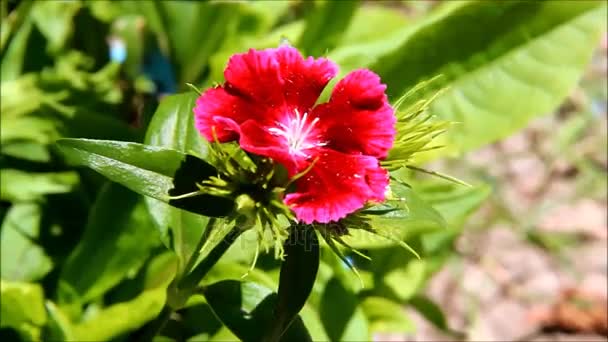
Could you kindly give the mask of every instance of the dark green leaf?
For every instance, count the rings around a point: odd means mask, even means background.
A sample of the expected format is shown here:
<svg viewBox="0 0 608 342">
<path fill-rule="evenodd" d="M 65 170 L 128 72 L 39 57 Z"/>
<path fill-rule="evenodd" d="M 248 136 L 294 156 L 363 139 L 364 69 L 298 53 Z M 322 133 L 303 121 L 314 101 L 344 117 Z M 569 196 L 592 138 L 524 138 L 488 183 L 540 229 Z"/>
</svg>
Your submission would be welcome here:
<svg viewBox="0 0 608 342">
<path fill-rule="evenodd" d="M 160 243 L 144 205 L 140 196 L 125 188 L 115 183 L 109 183 L 102 189 L 91 211 L 83 237 L 62 268 L 60 280 L 63 284 L 60 288 L 70 287 L 80 298 L 85 303 L 98 297 L 117 284 L 130 273 L 136 272 L 146 260 L 152 249 Z"/>
<path fill-rule="evenodd" d="M 359 1 L 351 0 L 346 0 L 342 1 L 318 1 L 314 3 L 315 7 L 307 16 L 305 29 L 296 45 L 302 49 L 304 53 L 309 55 L 318 56 L 325 54 L 328 50 L 333 49 L 340 40 L 347 28 L 353 15 L 358 7 Z"/>
<path fill-rule="evenodd" d="M 321 320 L 331 341 L 366 341 L 370 339 L 367 321 L 359 305 L 359 301 L 356 295 L 346 287 L 336 278 L 332 278 L 326 285 L 321 299 L 319 311 Z"/>
<path fill-rule="evenodd" d="M 277 306 L 275 310 L 275 319 L 272 330 L 268 335 L 271 341 L 277 340 L 287 329 L 305 304 L 312 290 L 316 277 L 319 265 L 319 242 L 314 228 L 307 226 L 300 226 L 296 225 L 291 227 L 290 235 L 285 244 L 284 249 L 286 255 L 281 267 L 279 282 Z"/>
<path fill-rule="evenodd" d="M 253 341 L 261 341 L 269 328 L 275 326 L 274 310 L 278 297 L 269 289 L 257 284 L 248 282 L 241 282 L 234 280 L 226 280 L 208 286 L 203 289 L 205 297 L 215 314 L 237 337 L 246 342 Z M 312 341 L 311 337 L 307 331 L 301 319 L 297 317 L 283 336 L 283 341 Z"/>
</svg>

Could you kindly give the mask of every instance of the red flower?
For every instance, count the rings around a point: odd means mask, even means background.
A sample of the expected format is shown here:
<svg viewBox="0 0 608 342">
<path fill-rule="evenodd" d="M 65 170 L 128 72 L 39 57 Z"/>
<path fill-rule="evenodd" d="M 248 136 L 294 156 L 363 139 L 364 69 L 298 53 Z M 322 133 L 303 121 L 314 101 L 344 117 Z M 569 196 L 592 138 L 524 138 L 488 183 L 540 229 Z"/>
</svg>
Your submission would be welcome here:
<svg viewBox="0 0 608 342">
<path fill-rule="evenodd" d="M 254 154 L 269 157 L 284 166 L 291 177 L 306 169 L 315 162 L 310 171 L 295 182 L 295 192 L 285 195 L 285 203 L 292 208 L 299 220 L 306 223 L 335 221 L 363 207 L 367 201 L 383 201 L 388 182 L 388 172 L 379 166 L 378 160 L 385 157 L 392 146 L 395 134 L 395 116 L 385 94 L 385 87 L 375 73 L 364 69 L 353 71 L 337 83 L 328 102 L 314 106 L 326 84 L 338 73 L 335 64 L 324 58 L 303 58 L 297 50 L 288 45 L 277 48 L 232 55 L 224 73 L 226 81 L 224 85 L 207 90 L 198 98 L 194 110 L 196 127 L 207 140 L 214 141 L 213 130 L 220 143 L 237 140 L 242 149 Z"/>
</svg>

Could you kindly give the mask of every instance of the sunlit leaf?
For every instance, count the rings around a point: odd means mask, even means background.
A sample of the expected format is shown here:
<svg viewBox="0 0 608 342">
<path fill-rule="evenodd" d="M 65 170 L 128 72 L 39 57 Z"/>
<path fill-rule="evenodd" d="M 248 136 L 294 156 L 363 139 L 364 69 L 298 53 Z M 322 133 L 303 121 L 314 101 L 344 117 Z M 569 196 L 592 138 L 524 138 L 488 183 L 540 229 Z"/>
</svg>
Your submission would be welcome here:
<svg viewBox="0 0 608 342">
<path fill-rule="evenodd" d="M 15 282 L 9 282 L 4 280 L 0 280 L 0 292 L 2 299 L 0 306 L 1 310 L 0 321 L 0 327 L 5 328 L 9 327 L 15 329 L 20 335 L 23 340 L 36 341 L 40 341 L 41 337 L 41 329 L 47 320 L 44 304 L 44 296 L 42 287 L 38 284 L 34 284 Z"/>
<path fill-rule="evenodd" d="M 34 203 L 18 203 L 11 207 L 2 222 L 0 237 L 2 279 L 13 281 L 33 281 L 41 279 L 44 276 L 52 269 L 53 264 L 51 260 L 46 254 L 42 247 L 37 244 L 40 232 L 40 227 L 42 216 L 40 204 Z"/>
<path fill-rule="evenodd" d="M 552 111 L 576 83 L 596 46 L 600 34 L 606 30 L 606 4 L 599 1 L 566 2 L 562 1 L 510 1 L 504 2 L 471 1 L 449 3 L 444 9 L 427 17 L 400 37 L 401 42 L 392 53 L 386 54 L 371 66 L 387 85 L 389 96 L 395 98 L 419 82 L 443 75 L 437 86 L 447 90 L 431 105 L 431 112 L 447 120 L 459 122 L 458 126 L 448 132 L 448 145 L 453 150 L 469 150 L 506 136 L 525 125 L 531 118 Z M 426 96 L 430 93 L 422 92 L 419 96 Z M 437 89 L 427 89 L 431 93 Z"/>
<path fill-rule="evenodd" d="M 216 174 L 215 168 L 198 158 L 175 150 L 127 142 L 85 139 L 60 139 L 57 143 L 64 153 L 68 161 L 74 164 L 87 166 L 100 173 L 113 181 L 121 184 L 137 193 L 169 203 L 174 206 L 199 213 L 214 216 L 226 215 L 232 208 L 229 200 L 212 196 L 204 195 L 172 201 L 170 197 L 192 192 L 198 190 L 196 183 Z"/>
</svg>

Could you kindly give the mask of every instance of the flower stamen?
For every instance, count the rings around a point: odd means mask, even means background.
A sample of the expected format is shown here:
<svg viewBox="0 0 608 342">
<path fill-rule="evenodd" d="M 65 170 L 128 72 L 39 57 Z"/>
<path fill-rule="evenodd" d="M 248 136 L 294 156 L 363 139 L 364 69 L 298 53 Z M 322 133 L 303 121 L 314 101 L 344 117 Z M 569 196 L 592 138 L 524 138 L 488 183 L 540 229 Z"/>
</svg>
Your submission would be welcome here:
<svg viewBox="0 0 608 342">
<path fill-rule="evenodd" d="M 308 155 L 304 151 L 311 148 L 324 145 L 324 143 L 311 139 L 311 134 L 319 120 L 318 116 L 308 123 L 308 112 L 301 115 L 297 109 L 294 110 L 295 117 L 291 117 L 287 124 L 276 121 L 277 127 L 268 128 L 268 131 L 272 134 L 285 138 L 290 154 L 308 157 Z"/>
</svg>

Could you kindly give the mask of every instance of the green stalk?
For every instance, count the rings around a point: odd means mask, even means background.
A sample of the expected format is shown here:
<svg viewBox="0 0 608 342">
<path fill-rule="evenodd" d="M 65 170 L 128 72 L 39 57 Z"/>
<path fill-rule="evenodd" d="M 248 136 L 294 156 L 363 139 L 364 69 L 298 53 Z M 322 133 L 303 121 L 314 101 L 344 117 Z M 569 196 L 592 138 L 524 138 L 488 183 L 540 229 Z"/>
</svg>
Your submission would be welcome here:
<svg viewBox="0 0 608 342">
<path fill-rule="evenodd" d="M 202 279 L 221 257 L 240 235 L 244 231 L 236 227 L 231 230 L 228 233 L 209 253 L 193 270 L 179 281 L 177 287 L 179 292 L 185 291 L 186 293 L 194 291 Z"/>
<path fill-rule="evenodd" d="M 158 317 L 144 326 L 140 332 L 133 337 L 137 341 L 151 341 L 162 329 L 169 320 L 173 312 L 181 307 L 196 290 L 198 285 L 202 279 L 240 235 L 244 231 L 236 226 L 227 233 L 227 234 L 192 271 L 178 281 L 171 284 L 167 290 L 167 302 Z M 186 265 L 185 272 L 189 270 L 196 261 L 200 255 L 200 251 L 207 239 L 215 223 L 215 219 L 211 218 L 197 245 L 196 249 Z"/>
</svg>

